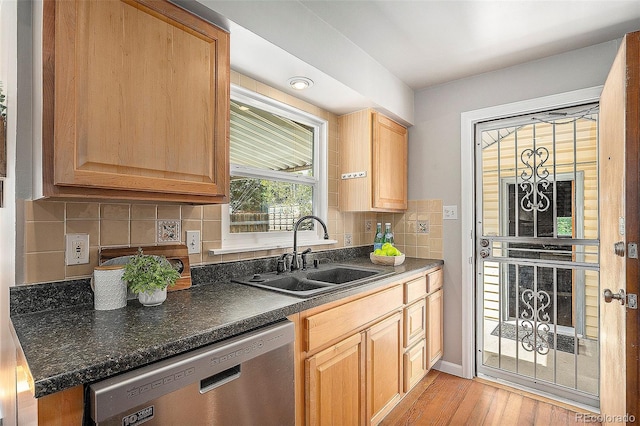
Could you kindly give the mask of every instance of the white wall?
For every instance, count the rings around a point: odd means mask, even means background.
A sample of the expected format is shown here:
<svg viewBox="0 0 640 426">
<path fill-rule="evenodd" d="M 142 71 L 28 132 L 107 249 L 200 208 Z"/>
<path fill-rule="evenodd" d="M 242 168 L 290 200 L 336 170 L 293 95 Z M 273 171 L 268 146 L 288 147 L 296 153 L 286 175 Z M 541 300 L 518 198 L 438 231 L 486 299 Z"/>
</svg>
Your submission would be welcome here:
<svg viewBox="0 0 640 426">
<path fill-rule="evenodd" d="M 586 48 L 508 68 L 456 81 L 417 92 L 415 96 L 415 124 L 409 130 L 409 199 L 442 198 L 444 205 L 461 205 L 461 113 L 474 110 L 602 85 L 605 80 L 619 46 L 619 39 Z M 468 260 L 463 260 L 461 254 L 461 219 L 444 221 L 444 259 L 445 263 L 444 308 L 444 354 L 443 361 L 451 366 L 460 366 L 462 362 L 462 316 L 461 305 L 463 292 L 473 292 L 472 282 L 462 283 L 462 269 L 468 265 Z M 473 141 L 465 141 L 465 149 L 473 150 Z"/>
<path fill-rule="evenodd" d="M 8 307 L 9 307 L 9 288 L 15 284 L 15 246 L 16 230 L 15 171 L 17 84 L 16 60 L 17 52 L 17 17 L 18 3 L 14 0 L 0 0 L 0 79 L 6 99 L 8 110 L 7 140 L 8 176 L 4 183 L 4 205 L 0 210 L 0 276 L 0 416 L 3 420 L 3 425 L 16 425 L 15 358 L 15 348 L 10 331 Z"/>
<path fill-rule="evenodd" d="M 283 2 L 210 0 L 197 0 L 203 5 L 248 30 L 256 36 L 260 37 L 335 80 L 336 85 L 330 85 L 328 80 L 323 80 L 323 91 L 333 92 L 334 96 L 341 97 L 341 91 L 352 90 L 371 102 L 351 107 L 349 111 L 335 111 L 327 105 L 314 102 L 312 91 L 295 94 L 319 106 L 340 114 L 371 106 L 402 123 L 409 124 L 413 123 L 414 113 L 414 92 L 404 83 L 335 29 L 329 25 L 300 2 L 288 1 Z M 271 73 L 275 67 L 286 67 L 286 64 L 278 64 L 272 61 L 243 61 L 236 51 L 243 50 L 251 52 L 252 43 L 246 38 L 247 43 L 239 44 L 232 34 L 231 68 L 287 92 L 281 75 Z M 188 0 L 172 0 L 175 2 L 198 13 L 198 5 Z M 260 51 L 249 55 L 243 51 L 242 56 L 246 55 L 260 57 Z M 242 34 L 243 39 L 250 35 Z"/>
</svg>

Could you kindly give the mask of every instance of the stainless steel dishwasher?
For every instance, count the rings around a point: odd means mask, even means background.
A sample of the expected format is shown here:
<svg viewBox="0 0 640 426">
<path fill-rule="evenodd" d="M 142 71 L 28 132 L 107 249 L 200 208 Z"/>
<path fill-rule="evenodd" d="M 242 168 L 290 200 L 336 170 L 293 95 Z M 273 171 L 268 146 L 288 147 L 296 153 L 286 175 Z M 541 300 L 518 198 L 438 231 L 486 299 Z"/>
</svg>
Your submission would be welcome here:
<svg viewBox="0 0 640 426">
<path fill-rule="evenodd" d="M 294 386 L 294 356 L 293 351 L 294 331 L 293 322 L 283 321 L 224 341 L 164 360 L 91 385 L 89 389 L 89 399 L 91 418 L 97 425 L 110 425 L 133 426 L 144 423 L 148 425 L 295 425 Z"/>
</svg>

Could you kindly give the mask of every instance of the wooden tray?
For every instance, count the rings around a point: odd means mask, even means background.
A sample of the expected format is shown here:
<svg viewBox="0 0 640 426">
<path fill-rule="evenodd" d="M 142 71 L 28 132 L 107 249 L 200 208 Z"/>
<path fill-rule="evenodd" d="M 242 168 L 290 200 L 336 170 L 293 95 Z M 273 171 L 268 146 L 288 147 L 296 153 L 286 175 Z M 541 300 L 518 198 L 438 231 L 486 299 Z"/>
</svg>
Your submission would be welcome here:
<svg viewBox="0 0 640 426">
<path fill-rule="evenodd" d="M 192 283 L 191 278 L 188 251 L 186 245 L 178 244 L 174 245 L 142 246 L 102 249 L 99 254 L 99 264 L 117 257 L 134 255 L 138 253 L 138 248 L 141 247 L 144 254 L 162 256 L 166 257 L 171 263 L 181 265 L 179 271 L 181 275 L 173 286 L 167 288 L 168 291 L 175 291 L 190 288 Z"/>
</svg>

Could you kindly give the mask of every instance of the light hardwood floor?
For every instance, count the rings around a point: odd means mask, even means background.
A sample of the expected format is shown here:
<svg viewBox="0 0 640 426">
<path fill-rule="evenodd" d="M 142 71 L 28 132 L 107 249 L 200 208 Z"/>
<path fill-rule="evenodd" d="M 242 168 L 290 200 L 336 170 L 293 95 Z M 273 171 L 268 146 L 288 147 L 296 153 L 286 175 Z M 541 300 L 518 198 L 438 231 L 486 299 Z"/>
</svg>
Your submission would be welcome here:
<svg viewBox="0 0 640 426">
<path fill-rule="evenodd" d="M 380 424 L 385 426 L 416 425 L 493 425 L 508 426 L 585 424 L 580 415 L 585 414 L 577 409 L 531 394 L 478 379 L 469 380 L 432 370 L 428 374 Z M 591 425 L 601 424 L 596 422 L 587 422 Z"/>
</svg>

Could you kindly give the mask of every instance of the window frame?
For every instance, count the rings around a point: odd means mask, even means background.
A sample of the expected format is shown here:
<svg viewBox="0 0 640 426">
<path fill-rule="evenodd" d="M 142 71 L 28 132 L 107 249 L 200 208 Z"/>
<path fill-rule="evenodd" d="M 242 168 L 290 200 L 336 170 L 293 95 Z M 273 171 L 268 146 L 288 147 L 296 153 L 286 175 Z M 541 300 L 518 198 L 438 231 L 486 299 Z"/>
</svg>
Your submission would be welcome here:
<svg viewBox="0 0 640 426">
<path fill-rule="evenodd" d="M 328 121 L 280 101 L 273 99 L 231 83 L 231 99 L 235 100 L 259 109 L 287 118 L 314 129 L 313 168 L 313 176 L 306 176 L 294 173 L 288 173 L 284 175 L 280 172 L 234 164 L 230 164 L 230 176 L 236 176 L 273 179 L 283 182 L 299 184 L 307 184 L 313 186 L 313 214 L 321 218 L 326 224 L 328 212 Z M 212 254 L 220 254 L 247 251 L 252 251 L 291 247 L 293 240 L 292 231 L 231 233 L 230 228 L 229 203 L 222 205 L 221 220 L 221 249 L 214 249 Z M 302 246 L 336 243 L 336 241 L 323 239 L 323 233 L 320 226 L 316 226 L 314 231 L 298 231 L 298 244 Z"/>
</svg>

